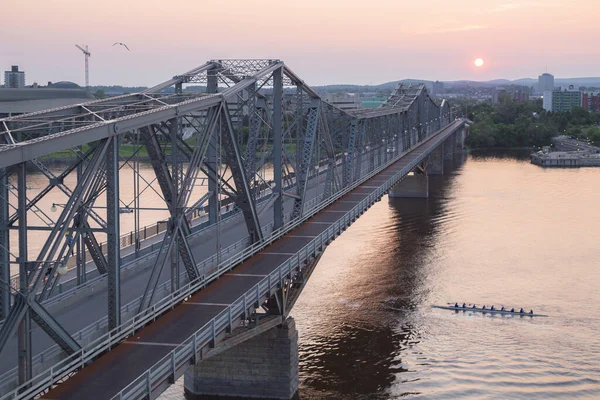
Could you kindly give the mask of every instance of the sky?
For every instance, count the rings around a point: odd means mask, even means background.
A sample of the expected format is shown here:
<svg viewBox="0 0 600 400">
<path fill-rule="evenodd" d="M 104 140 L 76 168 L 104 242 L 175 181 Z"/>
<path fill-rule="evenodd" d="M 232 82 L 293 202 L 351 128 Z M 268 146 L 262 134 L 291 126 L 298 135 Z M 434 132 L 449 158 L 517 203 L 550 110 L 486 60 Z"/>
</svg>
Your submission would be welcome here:
<svg viewBox="0 0 600 400">
<path fill-rule="evenodd" d="M 169 1 L 139 0 L 9 0 L 2 5 L 2 22 L 0 26 L 0 71 L 16 65 L 26 72 L 26 83 L 68 80 L 84 85 L 84 57 L 74 44 L 88 45 L 90 50 L 90 85 L 152 86 L 213 59 L 234 58 L 258 58 L 281 59 L 309 85 L 338 84 L 376 84 L 407 78 L 434 80 L 481 80 L 535 77 L 547 70 L 558 78 L 600 76 L 600 54 L 597 35 L 600 0 L 227 0 L 179 0 Z M 484 67 L 476 68 L 473 61 L 479 57 L 485 61 Z M 132 51 L 112 44 L 123 41 Z"/>
</svg>

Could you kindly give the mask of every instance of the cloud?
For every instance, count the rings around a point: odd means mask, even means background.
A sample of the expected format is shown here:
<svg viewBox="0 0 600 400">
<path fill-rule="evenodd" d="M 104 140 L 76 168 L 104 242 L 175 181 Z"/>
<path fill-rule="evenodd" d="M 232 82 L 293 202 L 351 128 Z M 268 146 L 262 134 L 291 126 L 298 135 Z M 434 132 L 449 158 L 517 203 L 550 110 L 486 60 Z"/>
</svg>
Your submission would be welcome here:
<svg viewBox="0 0 600 400">
<path fill-rule="evenodd" d="M 455 27 L 443 28 L 438 30 L 434 30 L 433 33 L 445 33 L 460 32 L 477 30 L 481 30 L 486 28 L 485 26 L 481 25 L 468 25 L 466 26 Z"/>
<path fill-rule="evenodd" d="M 462 26 L 446 26 L 448 27 L 433 26 L 422 28 L 416 32 L 411 30 L 403 33 L 411 36 L 415 36 L 434 35 L 448 33 L 455 33 L 473 31 L 486 29 L 486 26 L 480 25 L 464 25 Z"/>
<path fill-rule="evenodd" d="M 552 3 L 548 1 L 544 2 L 538 1 L 507 1 L 492 8 L 487 12 L 495 12 L 512 11 L 518 9 L 527 8 L 546 7 L 544 8 L 550 7 L 554 7 L 558 5 L 556 3 Z"/>
</svg>

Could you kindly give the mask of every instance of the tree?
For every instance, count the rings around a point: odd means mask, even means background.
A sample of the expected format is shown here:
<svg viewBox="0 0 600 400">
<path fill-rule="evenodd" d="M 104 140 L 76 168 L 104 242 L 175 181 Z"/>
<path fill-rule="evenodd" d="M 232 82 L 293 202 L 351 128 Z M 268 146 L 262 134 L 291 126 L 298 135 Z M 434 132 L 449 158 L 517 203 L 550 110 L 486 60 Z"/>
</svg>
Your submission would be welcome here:
<svg viewBox="0 0 600 400">
<path fill-rule="evenodd" d="M 98 91 L 97 89 L 95 93 L 94 94 L 95 98 L 98 99 L 102 99 L 106 98 L 106 95 L 104 90 L 100 89 Z"/>
</svg>

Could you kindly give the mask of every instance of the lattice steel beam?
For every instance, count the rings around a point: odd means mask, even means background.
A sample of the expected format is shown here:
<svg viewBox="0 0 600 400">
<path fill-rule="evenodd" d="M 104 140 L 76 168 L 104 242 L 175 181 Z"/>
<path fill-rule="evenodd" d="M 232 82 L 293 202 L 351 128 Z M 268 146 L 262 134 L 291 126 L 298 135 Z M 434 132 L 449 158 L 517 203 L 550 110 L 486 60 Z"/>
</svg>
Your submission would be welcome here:
<svg viewBox="0 0 600 400">
<path fill-rule="evenodd" d="M 256 206 L 244 169 L 244 165 L 236 139 L 235 132 L 226 106 L 221 111 L 220 130 L 224 153 L 234 181 L 236 190 L 235 202 L 242 211 L 252 243 L 262 240 L 263 235 L 258 215 L 256 210 Z"/>
<path fill-rule="evenodd" d="M 296 218 L 302 215 L 306 198 L 306 188 L 315 146 L 314 146 L 318 126 L 320 111 L 321 113 L 320 101 L 315 101 L 315 104 L 308 110 L 306 132 L 304 136 L 304 141 L 302 145 L 302 150 L 300 164 L 298 172 L 296 173 L 297 191 L 297 195 L 299 198 L 294 200 L 292 218 Z"/>
<path fill-rule="evenodd" d="M 283 135 L 283 68 L 279 68 L 273 72 L 273 102 L 272 127 L 274 182 L 275 185 L 273 191 L 277 197 L 274 204 L 274 229 L 278 229 L 282 227 L 284 223 L 283 202 L 283 176 L 284 172 Z"/>
</svg>

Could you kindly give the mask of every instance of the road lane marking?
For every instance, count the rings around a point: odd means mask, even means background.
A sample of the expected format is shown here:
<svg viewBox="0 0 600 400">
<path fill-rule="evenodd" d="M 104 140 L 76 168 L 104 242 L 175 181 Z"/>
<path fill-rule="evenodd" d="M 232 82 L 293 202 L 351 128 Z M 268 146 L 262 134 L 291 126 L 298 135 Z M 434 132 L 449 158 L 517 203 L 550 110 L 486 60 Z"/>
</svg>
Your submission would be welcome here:
<svg viewBox="0 0 600 400">
<path fill-rule="evenodd" d="M 227 276 L 231 276 L 250 277 L 266 277 L 269 275 L 255 274 L 237 273 L 228 273 L 224 275 Z"/>
<path fill-rule="evenodd" d="M 307 238 L 312 239 L 316 237 L 318 237 L 318 235 L 312 236 L 296 235 L 285 235 L 285 237 L 292 238 Z"/>
<path fill-rule="evenodd" d="M 173 347 L 179 347 L 180 345 L 181 344 L 165 343 L 148 342 L 144 342 L 138 341 L 140 342 L 130 341 L 125 341 L 124 344 L 128 344 L 145 345 L 154 346 Z"/>
<path fill-rule="evenodd" d="M 189 302 L 183 302 L 182 304 L 194 305 L 207 306 L 218 306 L 227 307 L 231 304 L 217 303 L 211 303 L 195 302 L 191 302 L 187 301 Z"/>
</svg>

